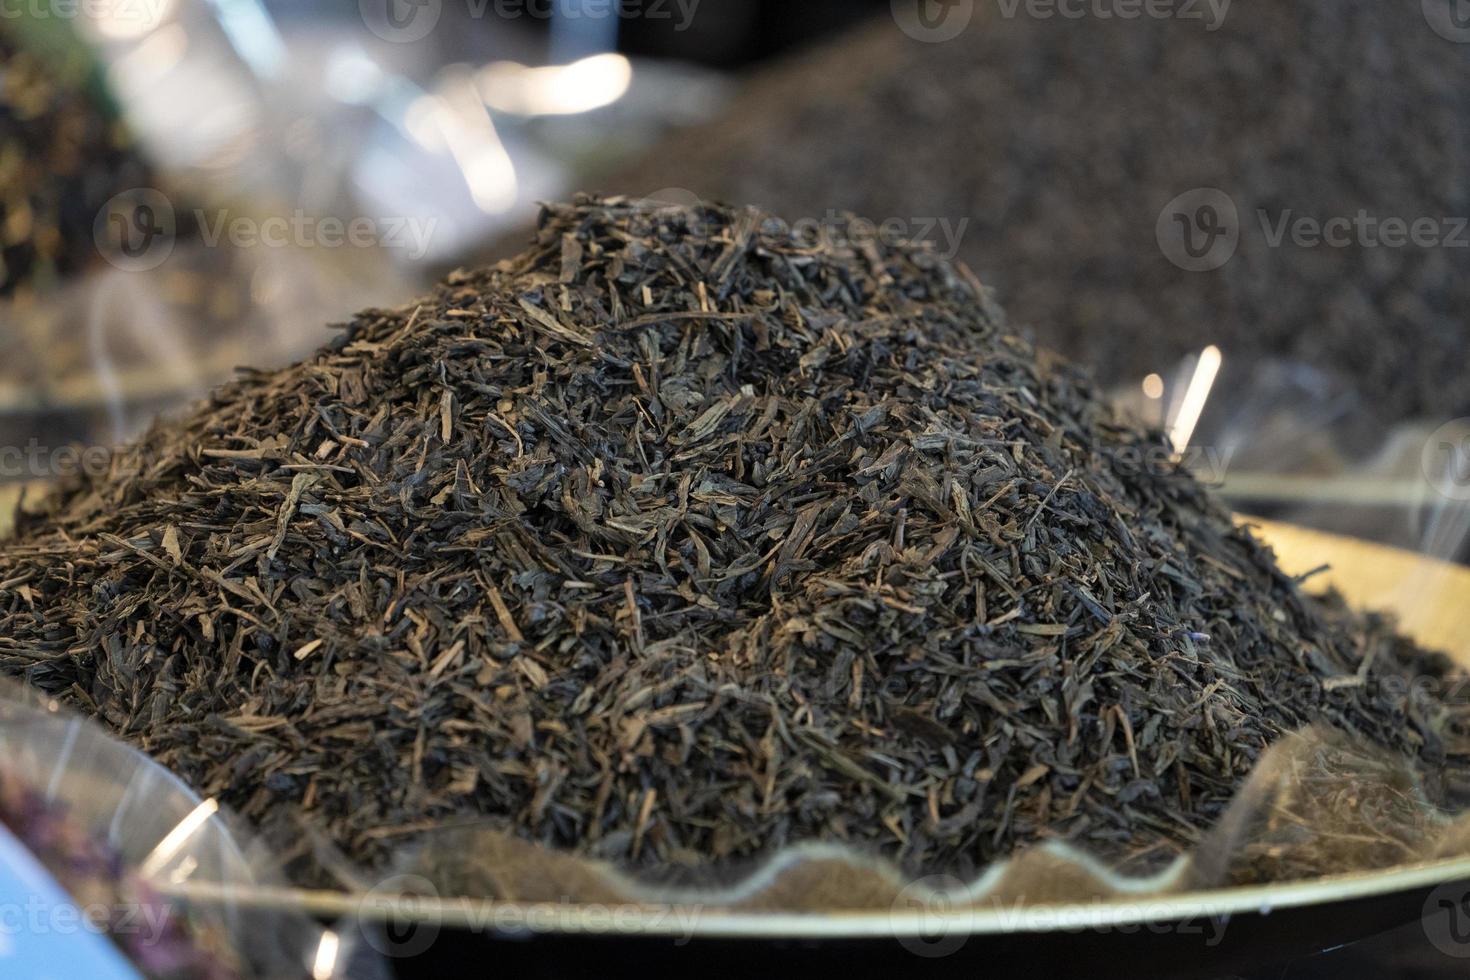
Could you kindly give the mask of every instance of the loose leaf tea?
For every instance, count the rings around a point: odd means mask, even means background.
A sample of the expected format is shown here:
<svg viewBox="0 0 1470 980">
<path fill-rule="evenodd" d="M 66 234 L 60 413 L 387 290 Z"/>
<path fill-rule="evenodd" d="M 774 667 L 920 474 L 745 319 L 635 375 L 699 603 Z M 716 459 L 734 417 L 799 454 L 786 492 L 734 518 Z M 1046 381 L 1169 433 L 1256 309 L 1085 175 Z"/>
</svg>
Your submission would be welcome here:
<svg viewBox="0 0 1470 980">
<path fill-rule="evenodd" d="M 1406 0 L 1298 0 L 1290 3 L 1169 5 L 1173 16 L 1040 16 L 999 3 L 929 5 L 958 36 L 939 44 L 910 38 L 886 12 L 869 27 L 758 75 L 724 114 L 658 145 L 601 187 L 645 196 L 674 186 L 711 199 L 752 202 L 788 217 L 822 221 L 830 208 L 855 210 L 962 257 L 1042 343 L 1097 370 L 1101 381 L 1132 384 L 1210 343 L 1225 349 L 1227 370 L 1262 357 L 1290 358 L 1351 381 L 1379 420 L 1428 415 L 1442 420 L 1470 413 L 1463 318 L 1469 303 L 1470 193 L 1460 162 L 1470 155 L 1470 102 L 1463 97 L 1465 47 L 1437 33 L 1452 27 L 1453 5 Z M 1213 271 L 1190 271 L 1171 262 L 1208 249 L 1221 242 L 1208 264 L 1228 257 L 1231 231 L 1239 237 L 1232 258 Z M 1223 191 L 1235 214 L 1216 198 L 1180 196 L 1205 187 Z"/>
<path fill-rule="evenodd" d="M 115 454 L 109 478 L 80 481 L 0 555 L 0 667 L 68 700 L 256 821 L 295 812 L 365 863 L 439 823 L 472 813 L 530 840 L 643 868 L 718 862 L 813 839 L 848 841 L 912 868 L 968 873 L 1028 842 L 1066 837 L 1106 857 L 1143 861 L 1175 855 L 1214 821 L 1265 748 L 1284 733 L 1318 721 L 1416 759 L 1432 777 L 1463 761 L 1464 711 L 1442 698 L 1451 668 L 1383 628 L 1308 598 L 1151 435 L 1114 418 L 1079 370 L 1037 355 L 972 276 L 920 247 L 851 238 L 840 223 L 816 243 L 757 210 L 659 208 L 625 199 L 587 199 L 546 209 L 534 247 L 512 262 L 450 277 L 430 297 L 397 311 L 364 311 L 316 357 L 276 373 L 247 372 L 197 409 Z"/>
<path fill-rule="evenodd" d="M 84 290 L 77 287 L 87 274 L 107 269 L 96 233 L 137 235 L 136 226 L 106 223 L 142 219 L 112 199 L 127 192 L 156 194 L 161 182 L 142 156 L 129 130 L 105 104 L 99 83 L 102 72 L 73 31 L 74 22 L 41 5 L 21 5 L 0 16 L 0 444 L 24 447 L 33 437 L 56 446 L 57 437 L 81 439 L 87 435 L 87 414 L 94 418 L 113 411 L 119 394 L 113 385 L 94 384 L 95 399 L 86 383 L 89 373 L 118 353 L 119 343 L 107 314 L 138 300 L 119 283 L 91 309 L 79 302 Z M 149 385 L 143 397 L 153 397 L 178 371 L 178 361 L 159 372 L 157 344 L 149 347 Z M 147 313 L 134 312 L 134 322 L 148 324 L 137 333 L 158 336 L 157 311 L 151 305 Z M 40 474 L 18 474 L 13 463 L 4 475 L 6 479 Z M 121 255 L 103 238 L 110 259 Z M 93 425 L 98 432 L 109 428 L 110 419 Z M 124 390 L 133 388 L 130 377 L 121 379 Z"/>
<path fill-rule="evenodd" d="M 58 55 L 48 57 L 21 47 L 11 33 L 0 25 L 0 297 L 53 284 L 58 278 L 78 273 L 100 259 L 94 239 L 94 221 L 112 195 L 152 184 L 151 170 L 137 153 L 124 124 L 104 110 L 87 89 L 81 70 Z"/>
</svg>

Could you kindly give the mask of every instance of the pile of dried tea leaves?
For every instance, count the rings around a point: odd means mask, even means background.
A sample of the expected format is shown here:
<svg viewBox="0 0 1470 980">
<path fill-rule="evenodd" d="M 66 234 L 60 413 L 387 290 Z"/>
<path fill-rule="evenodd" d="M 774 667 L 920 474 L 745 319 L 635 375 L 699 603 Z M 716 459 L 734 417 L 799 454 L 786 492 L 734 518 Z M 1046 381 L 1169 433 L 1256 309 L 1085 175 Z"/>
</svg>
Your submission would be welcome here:
<svg viewBox="0 0 1470 980">
<path fill-rule="evenodd" d="M 1026 843 L 1066 837 L 1110 858 L 1166 858 L 1192 843 L 1216 818 L 1266 746 L 1285 732 L 1320 721 L 1419 759 L 1431 777 L 1457 761 L 1466 717 L 1437 696 L 1450 667 L 1383 628 L 1307 598 L 1150 435 L 1115 420 L 1077 369 L 1039 357 L 972 277 L 921 248 L 848 241 L 839 225 L 817 246 L 757 211 L 652 209 L 625 200 L 587 198 L 546 209 L 535 246 L 512 263 L 451 277 L 418 305 L 360 314 L 331 347 L 287 370 L 246 373 L 203 406 L 114 455 L 110 476 L 77 483 L 0 554 L 0 668 L 71 702 L 256 821 L 294 812 L 362 862 L 467 811 L 530 840 L 649 869 L 755 856 L 803 839 L 847 841 L 913 868 L 966 874 Z"/>
<path fill-rule="evenodd" d="M 137 153 L 124 124 L 107 113 L 88 89 L 82 69 L 59 55 L 42 55 L 19 45 L 15 37 L 0 24 L 0 298 L 26 288 L 44 288 L 99 261 L 93 225 L 108 199 L 122 191 L 151 185 L 151 170 Z"/>
<path fill-rule="evenodd" d="M 1409 0 L 1300 0 L 1285 4 L 1169 4 L 1173 16 L 1101 17 L 1080 3 L 1070 16 L 1037 17 L 1002 3 L 929 5 L 961 33 L 941 44 L 915 40 L 887 15 L 855 34 L 759 74 L 725 114 L 668 140 L 598 186 L 621 193 L 649 195 L 677 187 L 704 198 L 758 204 L 790 219 L 823 220 L 830 208 L 853 210 L 954 251 L 991 287 L 1014 318 L 1035 328 L 1039 342 L 1087 365 L 1106 383 L 1135 383 L 1211 343 L 1223 347 L 1229 372 L 1265 357 L 1292 359 L 1355 387 L 1378 419 L 1470 415 L 1463 318 L 1470 305 L 1470 186 L 1459 163 L 1470 154 L 1470 101 L 1464 98 L 1464 46 L 1444 37 L 1453 6 Z M 1232 258 L 1217 270 L 1187 271 L 1181 219 L 1210 263 L 1227 258 L 1230 231 L 1239 237 Z M 1201 188 L 1223 191 L 1235 214 L 1216 198 L 1178 197 Z"/>
</svg>

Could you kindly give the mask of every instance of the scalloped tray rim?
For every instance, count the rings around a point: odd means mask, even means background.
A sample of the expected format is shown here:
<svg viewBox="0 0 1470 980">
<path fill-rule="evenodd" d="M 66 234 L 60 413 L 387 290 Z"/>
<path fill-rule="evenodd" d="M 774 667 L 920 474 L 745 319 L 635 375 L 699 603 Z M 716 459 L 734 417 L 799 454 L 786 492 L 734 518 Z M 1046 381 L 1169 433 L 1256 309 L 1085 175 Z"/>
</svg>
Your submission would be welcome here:
<svg viewBox="0 0 1470 980">
<path fill-rule="evenodd" d="M 1307 880 L 1191 892 L 1117 897 L 1077 903 L 1053 903 L 1004 908 L 927 909 L 922 911 L 787 912 L 710 910 L 699 907 L 695 916 L 670 915 L 679 903 L 616 905 L 618 925 L 610 928 L 608 905 L 497 902 L 477 899 L 432 899 L 279 888 L 241 888 L 199 883 L 173 884 L 162 890 L 181 898 L 226 904 L 239 908 L 293 908 L 321 917 L 352 917 L 362 921 L 417 921 L 444 927 L 554 935 L 567 933 L 690 938 L 794 939 L 867 939 L 930 935 L 940 926 L 949 934 L 974 936 L 1104 929 L 1151 923 L 1271 913 L 1277 910 L 1372 898 L 1470 881 L 1470 856 Z M 1151 879 L 1132 879 L 1123 886 L 1134 891 L 1177 873 L 1173 868 Z M 1004 866 L 993 869 L 966 891 L 974 891 L 1004 872 Z"/>
</svg>

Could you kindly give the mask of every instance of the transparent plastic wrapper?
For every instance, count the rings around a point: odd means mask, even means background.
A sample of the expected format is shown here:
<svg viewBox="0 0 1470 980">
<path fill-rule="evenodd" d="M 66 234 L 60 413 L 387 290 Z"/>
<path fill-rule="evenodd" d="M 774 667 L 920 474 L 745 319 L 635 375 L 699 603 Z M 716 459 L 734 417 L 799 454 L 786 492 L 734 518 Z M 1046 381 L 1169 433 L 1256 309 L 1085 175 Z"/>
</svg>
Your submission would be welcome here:
<svg viewBox="0 0 1470 980">
<path fill-rule="evenodd" d="M 83 230 L 69 234 L 68 252 L 90 260 L 89 268 L 62 277 L 23 301 L 0 300 L 0 445 L 20 452 L 0 461 L 0 479 L 9 483 L 65 476 L 45 458 L 70 442 L 105 447 L 137 433 L 154 413 L 203 397 L 238 366 L 277 367 L 329 340 L 326 325 L 364 307 L 402 303 L 439 273 L 487 258 L 474 250 L 532 218 L 538 199 L 565 194 L 585 160 L 649 142 L 669 121 L 707 116 L 722 87 L 710 73 L 656 63 L 637 66 L 594 43 L 544 52 L 568 63 L 539 65 L 546 44 L 518 18 L 464 25 L 438 3 L 402 13 L 434 31 L 405 45 L 397 21 L 367 8 L 169 0 L 152 4 L 102 5 L 67 22 L 39 16 L 27 28 L 93 65 L 96 98 L 127 123 L 129 160 L 148 178 L 115 168 L 91 176 L 109 191 L 76 209 L 97 214 L 95 249 Z M 573 18 L 556 21 L 557 33 L 578 28 Z"/>
<path fill-rule="evenodd" d="M 8 19 L 0 38 L 18 48 L 31 73 L 20 79 L 48 96 L 46 113 L 33 122 L 24 113 L 7 116 L 5 136 L 8 182 L 19 172 L 29 180 L 6 199 L 7 251 L 0 302 L 0 444 L 7 452 L 0 478 L 8 482 L 65 476 L 50 457 L 71 441 L 100 449 L 136 433 L 155 413 L 202 397 L 240 365 L 277 366 L 329 340 L 329 323 L 364 305 L 401 300 L 419 280 L 396 256 L 424 245 L 368 218 L 343 193 L 339 162 L 328 152 L 304 153 L 296 116 L 273 116 L 267 109 L 276 94 L 259 85 L 246 58 L 230 46 L 218 20 L 228 15 L 203 0 L 92 8 L 69 18 L 48 16 L 38 8 Z M 16 237 L 59 259 L 19 264 L 10 255 Z M 62 130 L 83 129 L 88 140 L 73 148 Z M 50 157 L 70 161 L 51 174 Z"/>
<path fill-rule="evenodd" d="M 1402 548 L 1435 560 L 1462 561 L 1470 554 L 1470 419 L 1425 418 L 1386 423 L 1380 410 L 1347 378 L 1302 362 L 1273 359 L 1237 362 L 1225 351 L 1186 436 L 1183 454 L 1196 476 L 1216 487 L 1242 511 Z M 1199 371 L 1199 358 L 1190 358 L 1167 377 L 1157 376 L 1114 393 L 1117 401 L 1146 422 L 1174 431 Z"/>
<path fill-rule="evenodd" d="M 374 975 L 373 957 L 354 947 L 351 934 L 343 937 L 293 910 L 262 908 L 243 899 L 273 881 L 270 857 L 212 800 L 202 800 L 173 775 L 137 751 L 103 734 L 100 729 L 24 688 L 7 682 L 0 686 L 0 821 L 39 861 L 93 921 L 91 932 L 105 932 L 143 977 L 292 977 L 330 978 L 347 975 L 350 960 L 353 976 Z M 192 888 L 208 894 L 208 898 L 186 897 Z"/>
<path fill-rule="evenodd" d="M 1226 351 L 1210 371 L 1202 371 L 1200 357 L 1186 359 L 1171 372 L 1113 391 L 1114 400 L 1131 414 L 1183 441 L 1179 454 L 1197 477 L 1216 489 L 1238 513 L 1269 521 L 1271 542 L 1287 571 L 1303 576 L 1308 592 L 1335 586 L 1355 608 L 1392 612 L 1402 630 L 1422 644 L 1470 663 L 1470 620 L 1464 600 L 1470 576 L 1470 419 L 1425 418 L 1386 423 L 1378 407 L 1350 379 L 1297 360 L 1236 360 Z M 1204 394 L 1191 400 L 1191 388 Z"/>
<path fill-rule="evenodd" d="M 331 339 L 328 323 L 356 305 L 392 296 L 388 275 L 370 261 L 361 265 L 297 249 L 241 249 L 187 238 L 168 242 L 169 259 L 152 268 L 111 265 L 99 259 L 92 270 L 55 289 L 17 301 L 0 301 L 0 350 L 5 366 L 0 372 L 0 437 L 13 451 L 0 464 L 4 481 L 37 480 L 67 476 L 54 457 L 69 441 L 100 449 L 137 433 L 155 413 L 200 398 L 239 366 L 280 364 Z"/>
</svg>

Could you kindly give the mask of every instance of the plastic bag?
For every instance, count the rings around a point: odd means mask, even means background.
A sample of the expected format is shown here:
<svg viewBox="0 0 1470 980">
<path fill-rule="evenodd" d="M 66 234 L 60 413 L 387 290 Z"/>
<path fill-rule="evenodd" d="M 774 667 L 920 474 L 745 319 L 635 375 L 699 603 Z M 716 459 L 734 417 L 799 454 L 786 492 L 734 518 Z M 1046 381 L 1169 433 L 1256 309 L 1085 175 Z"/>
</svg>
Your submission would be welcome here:
<svg viewBox="0 0 1470 980">
<path fill-rule="evenodd" d="M 356 958 L 354 977 L 371 969 L 371 962 L 349 940 L 288 908 L 265 909 L 243 899 L 271 882 L 269 857 L 210 800 L 202 800 L 177 778 L 139 752 L 103 734 L 100 729 L 17 685 L 0 685 L 0 820 L 76 901 L 72 930 L 107 934 L 138 970 L 150 977 L 265 977 L 308 976 L 321 980 L 346 975 L 348 961 Z"/>
</svg>

